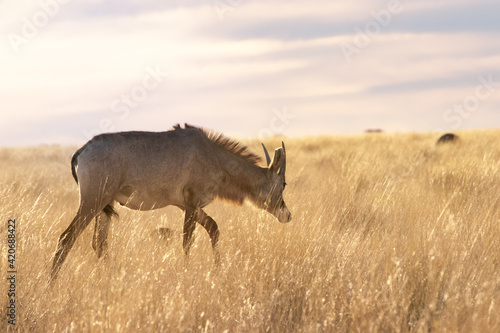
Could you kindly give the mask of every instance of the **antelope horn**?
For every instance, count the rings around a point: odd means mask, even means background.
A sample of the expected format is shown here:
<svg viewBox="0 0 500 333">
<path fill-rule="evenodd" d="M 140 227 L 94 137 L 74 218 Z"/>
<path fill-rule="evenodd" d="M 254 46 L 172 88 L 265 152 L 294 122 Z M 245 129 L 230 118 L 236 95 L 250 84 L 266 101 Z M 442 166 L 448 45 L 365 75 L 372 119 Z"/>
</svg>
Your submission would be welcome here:
<svg viewBox="0 0 500 333">
<path fill-rule="evenodd" d="M 265 153 L 267 164 L 268 168 L 271 163 L 271 160 L 268 152 L 264 144 L 262 143 L 263 148 Z"/>
<path fill-rule="evenodd" d="M 285 146 L 283 141 L 282 140 L 282 144 L 284 159 L 283 164 L 280 169 L 279 173 L 282 175 L 285 175 L 286 169 L 286 151 Z"/>
</svg>

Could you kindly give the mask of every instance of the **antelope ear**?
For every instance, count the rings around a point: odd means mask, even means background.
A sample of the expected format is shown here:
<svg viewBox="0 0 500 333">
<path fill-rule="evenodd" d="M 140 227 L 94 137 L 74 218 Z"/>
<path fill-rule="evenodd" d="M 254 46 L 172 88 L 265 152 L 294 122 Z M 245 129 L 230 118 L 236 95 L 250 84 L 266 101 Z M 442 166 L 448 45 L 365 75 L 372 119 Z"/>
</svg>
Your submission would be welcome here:
<svg viewBox="0 0 500 333">
<path fill-rule="evenodd" d="M 275 151 L 274 157 L 269 167 L 270 171 L 277 174 L 282 166 L 285 160 L 285 156 L 284 152 L 282 148 L 277 148 Z"/>
</svg>

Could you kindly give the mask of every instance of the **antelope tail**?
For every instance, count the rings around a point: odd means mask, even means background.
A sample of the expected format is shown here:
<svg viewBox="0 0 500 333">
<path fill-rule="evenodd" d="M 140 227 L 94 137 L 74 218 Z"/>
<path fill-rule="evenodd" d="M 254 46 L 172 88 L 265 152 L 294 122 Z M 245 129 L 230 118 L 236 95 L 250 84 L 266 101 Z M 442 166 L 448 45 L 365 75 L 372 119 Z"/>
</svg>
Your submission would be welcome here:
<svg viewBox="0 0 500 333">
<path fill-rule="evenodd" d="M 78 184 L 78 179 L 76 169 L 78 165 L 78 161 L 77 160 L 80 154 L 81 154 L 85 146 L 81 148 L 74 153 L 71 160 L 71 166 L 73 178 L 74 178 L 77 184 Z"/>
</svg>

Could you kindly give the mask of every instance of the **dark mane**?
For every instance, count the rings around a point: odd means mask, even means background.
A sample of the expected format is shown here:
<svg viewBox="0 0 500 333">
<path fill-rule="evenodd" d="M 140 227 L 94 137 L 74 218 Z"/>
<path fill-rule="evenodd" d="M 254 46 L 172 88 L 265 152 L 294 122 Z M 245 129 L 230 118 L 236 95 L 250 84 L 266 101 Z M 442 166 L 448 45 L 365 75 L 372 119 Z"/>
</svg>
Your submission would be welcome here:
<svg viewBox="0 0 500 333">
<path fill-rule="evenodd" d="M 185 123 L 184 129 L 195 129 L 201 132 L 213 143 L 219 147 L 243 159 L 252 164 L 256 165 L 261 162 L 261 158 L 253 153 L 244 145 L 238 142 L 226 137 L 222 134 L 217 132 L 194 126 Z M 172 127 L 175 130 L 182 130 L 183 128 L 178 124 Z"/>
</svg>

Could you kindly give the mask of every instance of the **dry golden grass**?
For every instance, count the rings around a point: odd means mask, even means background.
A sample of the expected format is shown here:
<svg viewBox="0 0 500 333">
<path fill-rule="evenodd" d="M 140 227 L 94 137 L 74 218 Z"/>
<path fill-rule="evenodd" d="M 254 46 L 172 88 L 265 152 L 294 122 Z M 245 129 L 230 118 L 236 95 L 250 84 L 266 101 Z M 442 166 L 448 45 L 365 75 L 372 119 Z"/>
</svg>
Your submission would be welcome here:
<svg viewBox="0 0 500 333">
<path fill-rule="evenodd" d="M 281 225 L 271 216 L 248 205 L 237 207 L 215 202 L 205 210 L 220 224 L 223 268 L 213 270 L 210 243 L 205 231 L 198 226 L 190 264 L 185 268 L 180 234 L 169 242 L 149 237 L 152 231 L 161 226 L 182 230 L 183 213 L 175 207 L 144 213 L 118 208 L 121 218 L 112 222 L 108 256 L 99 261 L 90 247 L 93 224 L 80 237 L 69 255 L 53 288 L 45 289 L 52 257 L 60 233 L 69 225 L 78 205 L 77 187 L 71 176 L 69 161 L 75 147 L 44 147 L 0 150 L 1 272 L 6 275 L 6 225 L 9 218 L 17 219 L 18 271 L 18 330 L 40 332 L 344 332 L 500 332 L 500 131 L 473 131 L 459 133 L 461 140 L 457 143 L 435 147 L 436 134 L 363 135 L 350 137 L 321 137 L 287 140 L 288 165 L 285 198 L 293 216 L 292 223 Z M 7 282 L 0 283 L 1 325 L 6 328 L 5 311 Z M 258 141 L 248 142 L 252 150 L 261 153 Z M 278 147 L 278 139 L 265 143 L 269 147 Z"/>
</svg>

